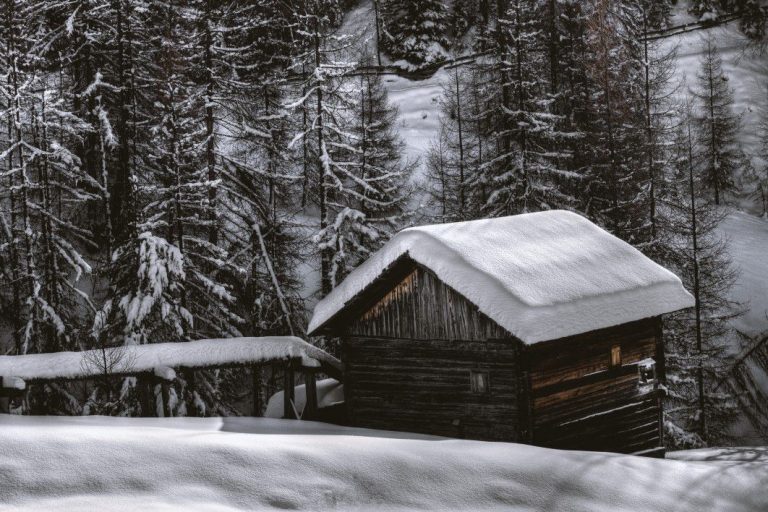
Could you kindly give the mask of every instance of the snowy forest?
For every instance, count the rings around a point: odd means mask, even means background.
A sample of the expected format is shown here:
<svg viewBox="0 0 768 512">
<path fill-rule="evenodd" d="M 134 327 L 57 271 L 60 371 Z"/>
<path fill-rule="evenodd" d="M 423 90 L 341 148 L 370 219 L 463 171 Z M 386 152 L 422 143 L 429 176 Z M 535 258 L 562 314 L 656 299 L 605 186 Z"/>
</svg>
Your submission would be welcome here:
<svg viewBox="0 0 768 512">
<path fill-rule="evenodd" d="M 372 0 L 363 29 L 343 30 L 345 17 L 358 6 L 353 0 L 64 0 L 53 2 L 2 0 L 0 11 L 0 346 L 5 354 L 27 354 L 235 336 L 304 335 L 310 308 L 400 229 L 425 222 L 442 223 L 554 209 L 575 210 L 677 274 L 697 301 L 694 308 L 664 318 L 667 365 L 666 441 L 672 448 L 734 443 L 734 418 L 764 436 L 768 431 L 768 387 L 758 382 L 768 368 L 766 335 L 744 335 L 731 322 L 749 308 L 730 294 L 738 275 L 719 227 L 729 209 L 748 201 L 765 215 L 768 207 L 768 85 L 752 99 L 762 118 L 758 126 L 745 126 L 716 39 L 701 31 L 701 54 L 695 74 L 682 80 L 676 68 L 676 49 L 663 41 L 679 3 L 673 0 Z M 430 76 L 442 67 L 439 127 L 421 156 L 407 152 L 397 104 L 389 99 L 384 70 L 410 77 Z M 26 408 L 36 414 L 135 415 L 137 396 L 130 378 L 94 387 L 46 385 L 33 388 Z M 206 415 L 243 415 L 240 382 L 249 377 L 244 370 L 198 371 L 203 396 L 175 389 L 177 415 L 193 408 Z M 699 0 L 682 9 L 695 20 L 715 24 L 736 13 L 746 52 L 764 52 L 766 7 L 756 0 Z M 739 133 L 756 133 L 760 144 L 743 146 Z M 312 341 L 333 353 L 333 338 Z"/>
</svg>

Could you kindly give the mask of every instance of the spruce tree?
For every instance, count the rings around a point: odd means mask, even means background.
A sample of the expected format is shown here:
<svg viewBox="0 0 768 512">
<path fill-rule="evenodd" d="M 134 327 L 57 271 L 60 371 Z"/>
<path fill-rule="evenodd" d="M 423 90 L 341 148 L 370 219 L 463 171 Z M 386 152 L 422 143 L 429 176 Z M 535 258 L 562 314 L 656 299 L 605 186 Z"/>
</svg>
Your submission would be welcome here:
<svg viewBox="0 0 768 512">
<path fill-rule="evenodd" d="M 445 3 L 438 0 L 388 0 L 382 3 L 383 34 L 382 43 L 382 48 L 394 61 L 403 60 L 406 64 L 418 67 L 435 63 L 445 59 L 447 50 L 451 47 L 447 39 L 448 25 L 448 15 Z"/>
<path fill-rule="evenodd" d="M 395 131 L 398 110 L 390 105 L 381 78 L 371 74 L 363 74 L 358 78 L 359 84 L 356 100 L 357 108 L 350 113 L 349 121 L 354 127 L 353 147 L 347 148 L 347 159 L 353 163 L 341 176 L 334 176 L 335 190 L 330 206 L 330 214 L 334 216 L 326 229 L 317 234 L 320 243 L 332 247 L 331 281 L 334 286 L 341 282 L 346 275 L 375 252 L 398 230 L 403 226 L 405 219 L 405 203 L 408 196 L 408 179 L 415 165 L 403 161 L 402 154 L 404 145 Z"/>
<path fill-rule="evenodd" d="M 541 22 L 542 5 L 538 1 L 513 0 L 499 14 L 499 20 L 494 39 L 494 57 L 485 72 L 495 80 L 486 79 L 485 85 L 487 102 L 486 107 L 488 138 L 493 151 L 479 168 L 479 181 L 488 190 L 483 214 L 493 216 L 571 206 L 574 199 L 564 192 L 563 181 L 569 179 L 570 174 L 563 165 L 570 155 L 559 149 L 566 134 L 560 132 L 558 125 L 560 118 L 553 110 L 555 100 L 546 76 L 539 71 L 545 64 L 546 35 Z"/>
<path fill-rule="evenodd" d="M 585 202 L 585 211 L 588 216 L 617 236 L 636 246 L 646 243 L 650 238 L 648 195 L 643 191 L 642 152 L 643 129 L 642 70 L 637 58 L 638 10 L 632 7 L 603 0 L 596 0 L 590 7 L 586 20 L 587 44 L 588 96 L 584 123 L 586 135 L 586 146 L 583 154 L 587 183 Z"/>
<path fill-rule="evenodd" d="M 728 83 L 728 78 L 722 67 L 722 61 L 714 40 L 711 35 L 703 40 L 703 53 L 699 69 L 696 75 L 696 85 L 690 92 L 696 101 L 696 116 L 698 124 L 697 136 L 699 140 L 705 173 L 705 183 L 711 191 L 716 206 L 723 202 L 725 193 L 734 188 L 734 179 L 740 168 L 740 151 L 737 138 L 739 118 L 733 110 L 733 92 Z"/>
<path fill-rule="evenodd" d="M 675 269 L 686 287 L 694 295 L 695 307 L 670 315 L 665 323 L 666 367 L 668 391 L 665 423 L 669 446 L 687 447 L 722 443 L 727 437 L 728 429 L 739 404 L 726 387 L 720 387 L 732 363 L 728 348 L 733 344 L 733 332 L 729 322 L 739 313 L 738 306 L 728 297 L 736 275 L 730 263 L 725 244 L 716 229 L 724 213 L 702 192 L 705 185 L 705 167 L 698 163 L 697 153 L 703 150 L 697 143 L 693 118 L 688 107 L 679 127 L 675 141 L 677 150 L 673 182 L 677 189 L 676 197 L 669 196 L 666 205 L 670 210 L 670 228 L 676 230 L 679 260 Z"/>
</svg>

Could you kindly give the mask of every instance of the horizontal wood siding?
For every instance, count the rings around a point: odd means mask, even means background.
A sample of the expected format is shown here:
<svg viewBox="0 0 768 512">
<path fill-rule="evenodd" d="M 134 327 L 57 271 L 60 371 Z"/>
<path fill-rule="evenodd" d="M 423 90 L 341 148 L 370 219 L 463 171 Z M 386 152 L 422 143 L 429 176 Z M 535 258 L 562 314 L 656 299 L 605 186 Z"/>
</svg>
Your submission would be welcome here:
<svg viewBox="0 0 768 512">
<path fill-rule="evenodd" d="M 345 343 L 346 376 L 345 390 L 350 423 L 354 426 L 407 431 L 473 439 L 513 441 L 518 439 L 518 344 L 502 341 L 407 340 L 352 336 Z M 487 393 L 473 393 L 470 386 L 470 374 L 471 370 L 488 372 L 489 389 Z"/>
<path fill-rule="evenodd" d="M 519 365 L 521 344 L 455 291 L 441 283 L 432 273 L 420 267 L 414 267 L 387 288 L 379 297 L 369 298 L 370 302 L 350 324 L 343 344 L 345 367 L 345 391 L 350 424 L 361 427 L 408 431 L 462 438 L 514 441 L 518 439 L 521 374 Z M 474 371 L 488 372 L 489 388 L 487 393 L 471 392 L 470 372 Z"/>
<path fill-rule="evenodd" d="M 661 410 L 660 396 L 652 386 L 640 386 L 637 362 L 657 356 L 658 319 L 649 319 L 554 341 L 546 342 L 532 346 L 529 351 L 532 403 L 533 444 L 558 448 L 611 451 L 628 453 L 656 447 L 661 444 L 660 418 Z M 617 345 L 621 346 L 622 366 L 610 367 L 611 348 Z"/>
</svg>

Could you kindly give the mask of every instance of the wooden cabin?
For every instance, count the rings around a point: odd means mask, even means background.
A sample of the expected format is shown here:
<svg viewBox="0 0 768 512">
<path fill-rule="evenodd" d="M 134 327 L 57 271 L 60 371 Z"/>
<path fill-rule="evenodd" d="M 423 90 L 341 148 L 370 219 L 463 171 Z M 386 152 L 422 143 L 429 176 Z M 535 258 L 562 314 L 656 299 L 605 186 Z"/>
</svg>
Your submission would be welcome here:
<svg viewBox="0 0 768 512">
<path fill-rule="evenodd" d="M 316 306 L 309 333 L 341 338 L 347 420 L 352 426 L 407 431 L 470 439 L 523 442 L 548 447 L 652 454 L 662 445 L 662 396 L 657 383 L 664 378 L 664 350 L 660 315 L 691 306 L 694 301 L 675 275 L 576 213 L 551 211 L 499 218 L 412 228 L 400 232 Z"/>
</svg>

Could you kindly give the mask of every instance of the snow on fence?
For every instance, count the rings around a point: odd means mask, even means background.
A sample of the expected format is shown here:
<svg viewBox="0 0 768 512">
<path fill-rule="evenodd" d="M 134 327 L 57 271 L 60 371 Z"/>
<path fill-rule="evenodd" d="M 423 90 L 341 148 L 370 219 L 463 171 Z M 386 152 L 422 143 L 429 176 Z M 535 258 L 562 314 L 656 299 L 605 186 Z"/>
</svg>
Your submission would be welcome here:
<svg viewBox="0 0 768 512">
<path fill-rule="evenodd" d="M 251 337 L 224 339 L 211 339 L 182 342 L 158 343 L 117 347 L 76 352 L 63 352 L 36 354 L 0 356 L 0 376 L 21 378 L 28 382 L 61 379 L 85 379 L 106 374 L 123 375 L 144 373 L 167 374 L 166 368 L 203 368 L 253 365 L 282 360 L 300 360 L 303 367 L 327 367 L 341 371 L 341 362 L 331 355 L 299 338 L 291 336 L 274 336 L 270 337 Z"/>
<path fill-rule="evenodd" d="M 284 418 L 312 417 L 317 411 L 316 373 L 321 372 L 341 379 L 342 366 L 339 360 L 322 350 L 295 336 L 273 336 L 202 340 L 114 347 L 76 352 L 0 356 L 0 396 L 16 396 L 30 383 L 60 380 L 70 380 L 117 376 L 148 375 L 162 386 L 162 416 L 170 416 L 168 392 L 170 382 L 177 378 L 174 368 L 197 369 L 248 366 L 255 367 L 265 364 L 282 363 L 284 370 Z M 296 410 L 294 370 L 303 371 L 308 394 L 303 413 Z M 142 405 L 142 410 L 152 410 L 148 402 Z"/>
</svg>

